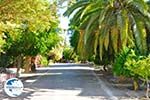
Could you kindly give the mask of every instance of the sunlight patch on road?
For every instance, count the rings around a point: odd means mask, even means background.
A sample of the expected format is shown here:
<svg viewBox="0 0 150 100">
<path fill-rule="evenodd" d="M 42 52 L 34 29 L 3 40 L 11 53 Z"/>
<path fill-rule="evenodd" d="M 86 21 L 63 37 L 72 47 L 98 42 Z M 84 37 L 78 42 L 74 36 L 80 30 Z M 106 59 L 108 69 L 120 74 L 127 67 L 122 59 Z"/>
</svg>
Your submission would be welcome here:
<svg viewBox="0 0 150 100">
<path fill-rule="evenodd" d="M 37 81 L 38 80 L 26 80 L 25 82 L 29 83 Z"/>
<path fill-rule="evenodd" d="M 72 66 L 74 67 L 50 67 L 46 69 L 49 70 L 47 69 L 51 70 L 94 70 L 94 68 L 86 67 Z M 42 69 L 41 68 L 41 70 L 42 70 Z"/>
<path fill-rule="evenodd" d="M 81 89 L 75 90 L 66 90 L 54 89 L 56 90 L 50 89 L 40 89 L 36 90 L 36 92 L 32 94 L 33 96 L 37 95 L 35 96 L 40 95 L 44 95 L 55 96 L 57 95 L 64 96 L 62 95 L 69 96 L 71 95 L 72 97 L 72 95 L 75 96 L 76 96 L 82 92 L 82 90 Z"/>
<path fill-rule="evenodd" d="M 63 73 L 35 73 L 33 74 L 21 74 L 20 77 L 29 77 L 40 76 L 44 76 L 47 75 L 45 76 L 50 75 L 61 75 Z"/>
</svg>

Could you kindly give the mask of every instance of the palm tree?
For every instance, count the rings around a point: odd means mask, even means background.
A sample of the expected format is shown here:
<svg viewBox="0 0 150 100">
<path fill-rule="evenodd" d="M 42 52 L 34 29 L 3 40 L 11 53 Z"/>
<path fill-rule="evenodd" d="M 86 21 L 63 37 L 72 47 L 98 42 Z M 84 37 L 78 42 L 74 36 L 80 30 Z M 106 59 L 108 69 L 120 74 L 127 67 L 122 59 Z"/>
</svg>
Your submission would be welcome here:
<svg viewBox="0 0 150 100">
<path fill-rule="evenodd" d="M 77 30 L 82 30 L 80 34 L 80 38 L 78 44 L 79 49 L 83 48 L 86 49 L 82 51 L 89 51 L 88 54 L 93 53 L 91 54 L 95 54 L 99 53 L 101 60 L 103 56 L 105 51 L 110 51 L 116 53 L 121 49 L 126 46 L 135 46 L 139 52 L 139 53 L 144 54 L 148 53 L 147 52 L 147 45 L 146 41 L 147 33 L 146 28 L 150 28 L 150 16 L 149 11 L 148 13 L 149 8 L 147 4 L 144 0 L 78 0 L 75 4 L 68 8 L 68 9 L 64 14 L 64 16 L 74 16 L 71 18 L 71 22 L 70 24 L 77 27 L 79 29 Z"/>
</svg>

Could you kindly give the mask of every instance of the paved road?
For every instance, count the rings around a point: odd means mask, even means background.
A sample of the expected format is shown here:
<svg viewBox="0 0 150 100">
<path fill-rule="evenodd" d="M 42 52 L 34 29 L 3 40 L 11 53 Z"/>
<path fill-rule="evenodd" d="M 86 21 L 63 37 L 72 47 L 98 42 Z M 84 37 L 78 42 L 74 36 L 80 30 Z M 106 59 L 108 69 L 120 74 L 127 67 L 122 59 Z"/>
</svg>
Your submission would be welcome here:
<svg viewBox="0 0 150 100">
<path fill-rule="evenodd" d="M 24 85 L 25 88 L 23 93 L 20 97 L 16 98 L 10 98 L 5 95 L 0 94 L 1 96 L 0 95 L 1 100 L 118 100 L 113 94 L 111 91 L 103 81 L 98 79 L 96 75 L 94 74 L 93 69 L 94 68 L 89 67 L 86 65 L 66 64 L 58 64 L 50 67 L 44 68 L 39 68 L 37 74 L 35 74 L 35 77 L 29 78 L 23 81 Z"/>
</svg>

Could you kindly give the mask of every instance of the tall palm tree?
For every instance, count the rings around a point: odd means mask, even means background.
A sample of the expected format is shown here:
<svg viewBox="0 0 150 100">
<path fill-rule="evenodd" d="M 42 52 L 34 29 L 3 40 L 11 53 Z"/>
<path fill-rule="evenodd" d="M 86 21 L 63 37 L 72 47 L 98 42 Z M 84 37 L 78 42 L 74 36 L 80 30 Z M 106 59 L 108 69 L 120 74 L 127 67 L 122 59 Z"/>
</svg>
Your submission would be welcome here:
<svg viewBox="0 0 150 100">
<path fill-rule="evenodd" d="M 150 28 L 150 15 L 148 11 L 149 8 L 145 0 L 78 0 L 75 4 L 68 8 L 68 9 L 64 14 L 64 16 L 73 16 L 71 19 L 71 25 L 76 26 L 79 30 L 83 31 L 79 34 L 81 35 L 78 43 L 79 47 L 83 47 L 79 45 L 84 45 L 84 50 L 92 50 L 87 54 L 94 53 L 96 54 L 98 51 L 99 53 L 101 60 L 104 53 L 104 51 L 108 51 L 111 50 L 111 51 L 116 53 L 122 48 L 125 46 L 134 45 L 141 54 L 146 54 L 147 52 L 147 48 L 146 39 L 147 35 L 146 32 L 146 28 Z"/>
</svg>

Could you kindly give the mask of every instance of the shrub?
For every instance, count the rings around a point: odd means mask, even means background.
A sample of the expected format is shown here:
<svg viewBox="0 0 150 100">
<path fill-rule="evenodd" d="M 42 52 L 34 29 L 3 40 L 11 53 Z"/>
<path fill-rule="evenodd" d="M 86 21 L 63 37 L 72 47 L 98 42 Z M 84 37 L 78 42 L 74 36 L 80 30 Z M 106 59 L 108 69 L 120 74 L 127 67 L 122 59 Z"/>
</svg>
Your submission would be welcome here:
<svg viewBox="0 0 150 100">
<path fill-rule="evenodd" d="M 74 52 L 72 48 L 65 48 L 63 52 L 63 58 L 66 60 L 73 60 L 72 55 Z"/>
<path fill-rule="evenodd" d="M 41 65 L 43 66 L 47 66 L 48 64 L 48 62 L 47 57 L 43 56 L 41 58 Z"/>
<path fill-rule="evenodd" d="M 150 54 L 148 57 L 140 56 L 139 56 L 135 58 L 135 56 L 138 56 L 136 55 L 134 56 L 130 55 L 129 55 L 126 62 L 125 63 L 125 67 L 126 65 L 127 69 L 131 71 L 134 76 L 134 77 L 138 75 L 138 77 L 144 81 L 145 81 L 145 82 L 147 86 L 146 97 L 149 98 L 149 94 L 148 96 L 149 93 L 149 89 L 150 87 L 149 86 L 149 82 L 148 84 L 150 77 Z M 138 58 L 140 59 L 135 59 Z"/>
<path fill-rule="evenodd" d="M 73 49 L 74 48 L 70 48 L 68 47 L 64 49 L 63 54 L 63 60 L 67 61 L 71 61 L 70 60 L 74 62 L 78 62 L 80 58 L 80 56 L 75 53 Z"/>
<path fill-rule="evenodd" d="M 123 76 L 130 77 L 131 75 L 131 74 L 130 70 L 127 69 L 125 65 L 124 67 L 124 65 L 128 56 L 130 52 L 130 49 L 128 48 L 124 48 L 116 57 L 115 61 L 113 65 L 113 73 L 118 76 Z"/>
<path fill-rule="evenodd" d="M 115 75 L 119 76 L 132 77 L 134 80 L 134 87 L 135 91 L 136 89 L 135 87 L 139 88 L 137 87 L 139 86 L 135 86 L 135 85 L 139 85 L 136 82 L 137 79 L 140 79 L 146 82 L 147 86 L 146 96 L 148 99 L 149 95 L 148 97 L 149 88 L 149 84 L 148 82 L 150 78 L 150 55 L 148 56 L 143 56 L 136 54 L 134 50 L 127 48 L 123 49 L 116 57 L 115 62 L 113 66 L 113 71 Z"/>
</svg>

